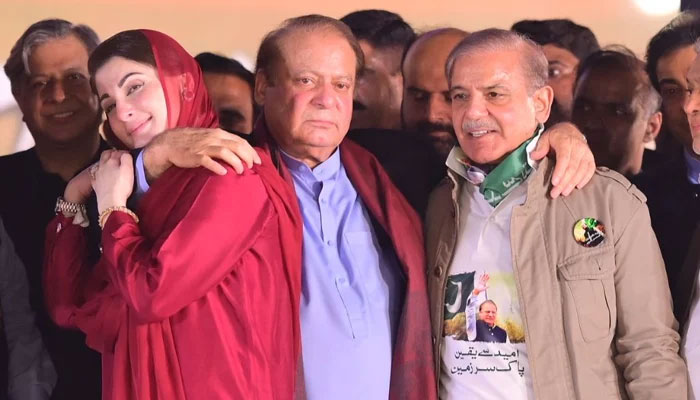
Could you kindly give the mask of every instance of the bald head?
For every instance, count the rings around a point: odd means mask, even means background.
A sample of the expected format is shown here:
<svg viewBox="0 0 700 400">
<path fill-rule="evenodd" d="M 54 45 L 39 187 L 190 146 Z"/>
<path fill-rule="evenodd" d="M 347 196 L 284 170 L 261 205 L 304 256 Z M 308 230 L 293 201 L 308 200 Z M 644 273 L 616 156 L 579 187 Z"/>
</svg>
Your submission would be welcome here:
<svg viewBox="0 0 700 400">
<path fill-rule="evenodd" d="M 427 138 L 441 157 L 446 158 L 452 147 L 456 142 L 452 125 L 448 83 L 445 74 L 445 64 L 450 53 L 469 33 L 455 28 L 444 28 L 422 33 L 408 49 L 403 60 L 402 67 L 404 82 L 404 91 L 402 107 L 402 122 L 405 130 L 415 135 Z"/>
</svg>

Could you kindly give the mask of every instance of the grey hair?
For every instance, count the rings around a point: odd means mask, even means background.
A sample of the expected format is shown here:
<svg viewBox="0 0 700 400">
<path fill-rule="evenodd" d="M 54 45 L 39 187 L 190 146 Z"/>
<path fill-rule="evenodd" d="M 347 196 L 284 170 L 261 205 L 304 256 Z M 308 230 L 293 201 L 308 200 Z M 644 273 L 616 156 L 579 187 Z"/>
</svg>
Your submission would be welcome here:
<svg viewBox="0 0 700 400">
<path fill-rule="evenodd" d="M 284 38 L 293 33 L 298 31 L 305 32 L 312 32 L 316 30 L 330 29 L 344 37 L 353 51 L 356 59 L 356 73 L 359 73 L 364 67 L 364 54 L 357 40 L 348 26 L 340 20 L 322 15 L 314 14 L 310 14 L 285 20 L 279 28 L 266 34 L 259 47 L 256 60 L 255 75 L 259 72 L 263 72 L 268 80 L 274 81 L 273 68 L 282 60 L 282 53 L 280 47 L 280 43 Z"/>
<path fill-rule="evenodd" d="M 699 38 L 694 42 L 693 47 L 696 52 L 700 54 L 700 38 Z"/>
<path fill-rule="evenodd" d="M 99 37 L 93 29 L 85 25 L 79 24 L 74 24 L 68 21 L 60 19 L 45 19 L 32 24 L 21 36 L 17 41 L 11 50 L 10 55 L 4 66 L 4 70 L 10 81 L 13 94 L 16 98 L 24 78 L 30 74 L 29 65 L 29 59 L 34 49 L 40 45 L 45 43 L 51 40 L 63 38 L 69 35 L 74 35 L 84 44 L 88 54 L 98 46 L 99 42 Z"/>
<path fill-rule="evenodd" d="M 447 60 L 445 69 L 448 82 L 450 82 L 457 59 L 471 53 L 481 51 L 496 51 L 513 50 L 521 53 L 524 75 L 528 83 L 528 90 L 530 94 L 546 85 L 548 77 L 548 62 L 542 50 L 541 46 L 524 36 L 515 32 L 501 29 L 487 29 L 472 33 L 462 40 L 451 52 Z"/>
</svg>

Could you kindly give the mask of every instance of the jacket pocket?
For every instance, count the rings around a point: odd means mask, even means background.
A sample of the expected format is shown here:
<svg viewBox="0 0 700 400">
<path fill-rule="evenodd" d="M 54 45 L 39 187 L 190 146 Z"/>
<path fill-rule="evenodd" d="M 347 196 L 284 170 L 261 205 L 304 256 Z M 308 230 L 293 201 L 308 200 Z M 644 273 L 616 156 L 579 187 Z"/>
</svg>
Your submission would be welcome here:
<svg viewBox="0 0 700 400">
<path fill-rule="evenodd" d="M 602 339 L 613 333 L 615 322 L 614 261 L 614 250 L 611 246 L 592 252 L 587 252 L 574 256 L 559 264 L 558 271 L 564 295 L 569 296 L 575 306 L 576 317 L 584 342 L 590 342 Z"/>
</svg>

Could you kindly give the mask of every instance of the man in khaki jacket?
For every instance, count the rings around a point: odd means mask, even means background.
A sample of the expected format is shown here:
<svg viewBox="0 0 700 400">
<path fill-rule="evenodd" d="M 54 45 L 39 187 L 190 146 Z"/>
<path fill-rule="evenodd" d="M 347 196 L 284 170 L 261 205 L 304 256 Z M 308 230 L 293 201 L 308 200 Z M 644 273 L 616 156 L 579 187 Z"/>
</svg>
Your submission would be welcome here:
<svg viewBox="0 0 700 400">
<path fill-rule="evenodd" d="M 547 61 L 538 45 L 512 32 L 492 29 L 471 34 L 452 51 L 446 66 L 452 100 L 453 122 L 459 144 L 448 156 L 448 176 L 433 193 L 427 213 L 427 251 L 436 371 L 442 399 L 474 398 L 485 399 L 686 399 L 686 368 L 678 353 L 679 343 L 664 266 L 650 222 L 644 196 L 622 176 L 606 169 L 599 169 L 588 186 L 556 201 L 547 195 L 554 166 L 545 159 L 537 165 L 530 157 L 550 112 L 553 90 L 547 85 Z M 493 331 L 476 333 L 479 306 L 487 301 L 498 309 Z M 508 340 L 504 343 L 487 337 L 498 334 L 496 327 L 506 331 Z"/>
</svg>

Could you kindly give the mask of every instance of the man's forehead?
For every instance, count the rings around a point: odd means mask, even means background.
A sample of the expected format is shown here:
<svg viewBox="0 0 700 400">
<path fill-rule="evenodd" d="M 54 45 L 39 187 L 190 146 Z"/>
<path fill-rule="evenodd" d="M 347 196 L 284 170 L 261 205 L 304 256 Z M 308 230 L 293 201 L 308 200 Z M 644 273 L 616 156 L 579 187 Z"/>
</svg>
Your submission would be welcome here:
<svg viewBox="0 0 700 400">
<path fill-rule="evenodd" d="M 546 57 L 549 62 L 555 62 L 578 63 L 579 61 L 578 57 L 569 50 L 558 45 L 553 43 L 549 43 L 541 46 L 542 50 Z"/>
<path fill-rule="evenodd" d="M 436 72 L 440 74 L 444 74 L 444 66 L 450 53 L 466 34 L 449 31 L 426 38 L 421 39 L 413 45 L 407 54 L 404 63 L 404 70 L 409 76 L 414 75 L 417 79 Z"/>
<path fill-rule="evenodd" d="M 300 51 L 313 52 L 318 52 L 327 51 L 342 47 L 352 53 L 352 49 L 346 38 L 339 32 L 330 28 L 319 28 L 311 30 L 297 29 L 289 32 L 281 36 L 277 42 L 280 54 L 284 58 L 294 58 Z"/>
<path fill-rule="evenodd" d="M 687 75 L 687 80 L 694 83 L 700 83 L 700 57 L 699 57 L 694 60 L 689 69 Z"/>
<path fill-rule="evenodd" d="M 576 92 L 590 101 L 602 103 L 632 104 L 641 92 L 643 88 L 642 82 L 638 79 L 636 79 L 628 74 L 616 73 L 618 74 L 600 75 L 594 79 L 587 79 L 583 76 L 581 90 Z"/>
<path fill-rule="evenodd" d="M 420 38 L 412 45 L 406 58 L 415 56 L 419 59 L 429 57 L 442 56 L 445 60 L 449 54 L 467 34 L 464 32 L 456 30 L 447 30 Z"/>
<path fill-rule="evenodd" d="M 57 69 L 64 70 L 73 69 L 82 71 L 87 69 L 88 52 L 84 45 L 76 38 L 71 35 L 63 38 L 52 39 L 35 47 L 32 52 L 28 60 L 30 74 L 41 74 L 44 70 L 51 69 Z"/>
<path fill-rule="evenodd" d="M 347 39 L 337 32 L 328 30 L 302 31 L 302 30 L 291 32 L 280 39 L 279 44 L 279 54 L 281 63 L 289 68 L 311 70 L 322 68 L 324 64 L 334 61 L 339 61 L 338 58 L 348 58 L 352 60 L 352 71 L 346 71 L 354 76 L 356 64 L 356 60 L 354 52 Z"/>
<path fill-rule="evenodd" d="M 477 89 L 484 89 L 499 85 L 506 85 L 511 86 L 514 82 L 514 77 L 522 75 L 523 67 L 522 69 L 520 58 L 516 52 L 510 51 L 474 51 L 456 58 L 453 68 L 450 86 L 473 87 Z"/>
<path fill-rule="evenodd" d="M 658 59 L 656 72 L 659 79 L 666 77 L 671 77 L 680 72 L 685 73 L 692 64 L 695 59 L 697 54 L 692 45 L 687 45 L 671 51 Z"/>
</svg>

